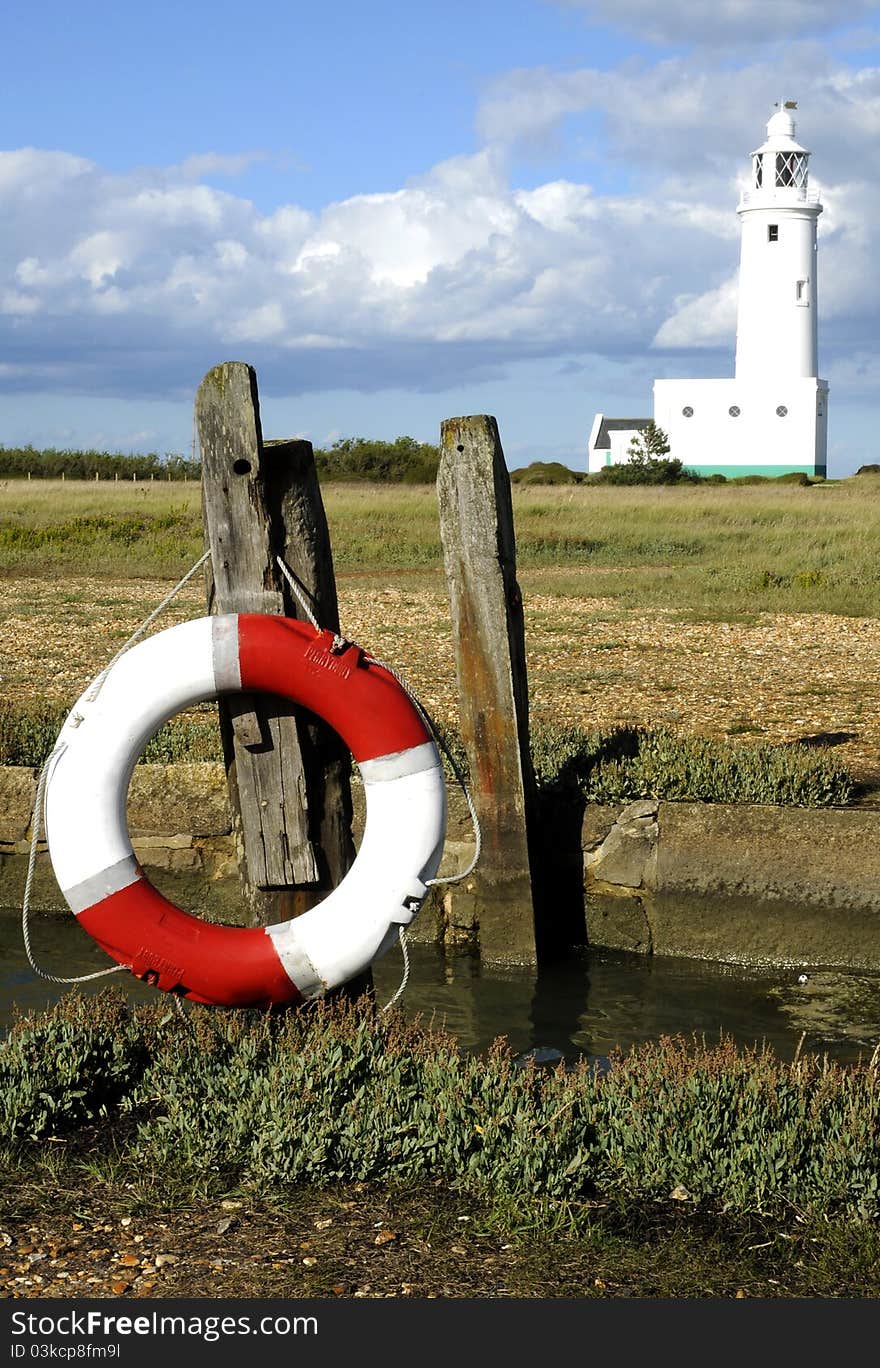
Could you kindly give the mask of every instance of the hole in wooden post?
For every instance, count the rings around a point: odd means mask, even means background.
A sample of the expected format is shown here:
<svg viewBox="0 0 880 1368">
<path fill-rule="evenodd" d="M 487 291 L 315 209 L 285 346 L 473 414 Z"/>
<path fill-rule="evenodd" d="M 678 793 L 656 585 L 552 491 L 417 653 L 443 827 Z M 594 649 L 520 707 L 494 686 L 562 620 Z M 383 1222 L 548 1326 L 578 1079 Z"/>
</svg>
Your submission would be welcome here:
<svg viewBox="0 0 880 1368">
<path fill-rule="evenodd" d="M 241 458 L 233 462 L 233 469 L 234 473 L 241 475 L 249 473 L 251 470 L 251 464 L 248 460 Z"/>
<path fill-rule="evenodd" d="M 464 446 L 462 445 L 458 445 L 457 447 L 457 451 L 459 452 L 463 452 L 464 450 Z"/>
</svg>

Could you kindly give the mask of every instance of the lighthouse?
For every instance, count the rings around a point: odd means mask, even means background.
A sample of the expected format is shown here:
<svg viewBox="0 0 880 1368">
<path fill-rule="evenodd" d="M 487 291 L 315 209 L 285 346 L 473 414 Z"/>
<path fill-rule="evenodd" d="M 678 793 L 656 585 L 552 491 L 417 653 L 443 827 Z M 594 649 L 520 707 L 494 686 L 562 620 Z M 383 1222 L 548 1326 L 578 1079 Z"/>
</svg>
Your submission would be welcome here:
<svg viewBox="0 0 880 1368">
<path fill-rule="evenodd" d="M 741 224 L 741 241 L 736 352 L 736 380 L 752 382 L 766 375 L 814 378 L 818 373 L 817 320 L 817 220 L 822 211 L 817 194 L 809 189 L 809 152 L 795 140 L 794 103 L 787 101 L 767 123 L 767 140 L 752 155 L 751 186 L 743 191 L 737 211 Z"/>
<path fill-rule="evenodd" d="M 828 384 L 818 376 L 818 277 L 817 222 L 823 208 L 809 181 L 810 152 L 796 140 L 795 101 L 780 102 L 766 125 L 766 139 L 751 155 L 749 176 L 737 207 L 741 236 L 737 305 L 735 372 L 734 379 L 659 379 L 654 382 L 654 421 L 668 434 L 671 455 L 700 475 L 780 475 L 791 472 L 826 475 Z M 644 427 L 646 419 L 614 420 L 597 414 L 590 439 L 587 467 L 592 471 L 624 456 L 630 433 Z"/>
</svg>

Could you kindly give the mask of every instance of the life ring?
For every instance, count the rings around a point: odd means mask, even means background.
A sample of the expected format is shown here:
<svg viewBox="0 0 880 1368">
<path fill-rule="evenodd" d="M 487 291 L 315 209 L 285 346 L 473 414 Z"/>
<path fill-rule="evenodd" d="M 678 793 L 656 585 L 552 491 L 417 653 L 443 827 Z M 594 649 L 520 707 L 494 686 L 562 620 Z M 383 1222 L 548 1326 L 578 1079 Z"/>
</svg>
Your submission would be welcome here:
<svg viewBox="0 0 880 1368">
<path fill-rule="evenodd" d="M 99 685 L 85 692 L 64 723 L 47 771 L 45 795 L 46 838 L 57 883 L 81 925 L 113 959 L 156 987 L 202 1003 L 231 1006 L 271 1006 L 316 997 L 358 975 L 387 950 L 419 910 L 440 863 L 446 830 L 446 793 L 439 753 L 419 711 L 391 673 L 365 656 L 361 649 L 301 622 L 279 616 L 246 614 L 205 617 L 161 631 L 122 655 Z M 261 929 L 210 924 L 178 908 L 149 883 L 134 854 L 125 818 L 127 790 L 135 764 L 148 739 L 174 714 L 197 703 L 238 689 L 279 695 L 316 713 L 340 734 L 360 768 L 366 795 L 366 825 L 356 859 L 342 882 L 316 907 L 287 922 Z"/>
</svg>

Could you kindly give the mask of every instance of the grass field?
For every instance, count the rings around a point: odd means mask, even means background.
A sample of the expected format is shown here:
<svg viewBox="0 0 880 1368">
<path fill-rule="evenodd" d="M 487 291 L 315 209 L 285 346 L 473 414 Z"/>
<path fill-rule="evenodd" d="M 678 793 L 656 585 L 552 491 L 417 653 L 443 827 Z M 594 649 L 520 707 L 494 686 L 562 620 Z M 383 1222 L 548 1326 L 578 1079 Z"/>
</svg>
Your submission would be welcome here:
<svg viewBox="0 0 880 1368">
<path fill-rule="evenodd" d="M 787 485 L 602 488 L 594 486 L 513 488 L 519 564 L 523 572 L 541 570 L 543 584 L 553 594 L 612 598 L 622 607 L 663 608 L 686 618 L 738 621 L 766 611 L 877 616 L 880 606 L 880 478 L 862 477 L 807 487 Z M 114 578 L 176 578 L 202 551 L 200 488 L 196 484 L 7 481 L 0 483 L 0 573 L 88 573 Z M 442 558 L 435 493 L 428 487 L 329 484 L 323 491 L 338 574 L 438 573 Z"/>
<path fill-rule="evenodd" d="M 513 488 L 519 578 L 524 594 L 532 708 L 535 715 L 600 728 L 627 722 L 668 726 L 688 733 L 782 741 L 837 742 L 840 755 L 860 777 L 880 778 L 880 479 L 863 476 L 807 487 L 770 484 L 601 489 L 595 486 Z M 4 587 L 3 691 L 8 695 L 27 691 L 70 702 L 203 549 L 199 486 L 195 483 L 0 481 L 0 573 Z M 328 484 L 324 488 L 344 630 L 405 671 L 439 719 L 455 720 L 456 690 L 435 492 L 431 487 Z M 198 578 L 182 594 L 162 622 L 194 616 L 204 608 L 204 588 Z"/>
</svg>

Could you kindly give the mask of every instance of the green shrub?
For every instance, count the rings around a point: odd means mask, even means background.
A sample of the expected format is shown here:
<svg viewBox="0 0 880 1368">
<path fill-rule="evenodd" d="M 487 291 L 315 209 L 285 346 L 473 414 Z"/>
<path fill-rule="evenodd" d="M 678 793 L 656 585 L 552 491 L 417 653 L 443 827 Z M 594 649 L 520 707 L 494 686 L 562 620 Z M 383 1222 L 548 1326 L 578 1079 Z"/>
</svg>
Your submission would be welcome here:
<svg viewBox="0 0 880 1368">
<path fill-rule="evenodd" d="M 46 1015 L 20 1018 L 5 1035 L 0 1050 L 0 1133 L 10 1145 L 61 1134 L 105 1116 L 130 1091 L 145 1066 L 147 1058 L 143 1022 L 130 1009 L 121 994 L 108 989 L 92 1001 L 73 994 Z"/>
<path fill-rule="evenodd" d="M 177 454 L 167 453 L 164 458 L 156 454 L 134 455 L 91 450 L 39 449 L 29 446 L 22 448 L 0 447 L 0 476 L 16 478 L 56 479 L 62 477 L 73 480 L 94 480 L 96 473 L 101 481 L 119 477 L 126 479 L 197 480 L 200 476 L 200 463 Z"/>
<path fill-rule="evenodd" d="M 604 1072 L 588 1061 L 546 1073 L 514 1059 L 506 1042 L 500 1040 L 483 1058 L 461 1052 L 453 1038 L 361 1003 L 324 1003 L 278 1016 L 193 1008 L 185 1030 L 171 1013 L 128 1006 L 109 989 L 98 999 L 67 998 L 48 1014 L 19 1023 L 0 1044 L 0 1103 L 8 1147 L 21 1153 L 39 1139 L 105 1118 L 107 1146 L 117 1145 L 130 1170 L 203 1190 L 242 1185 L 272 1193 L 284 1184 L 411 1180 L 439 1181 L 490 1197 L 516 1196 L 569 1201 L 619 1194 L 631 1199 L 667 1199 L 676 1186 L 713 1208 L 741 1212 L 796 1210 L 825 1217 L 871 1219 L 880 1214 L 880 1086 L 870 1063 L 843 1068 L 808 1055 L 786 1065 L 766 1049 L 739 1050 L 729 1040 L 708 1048 L 696 1039 L 666 1038 L 614 1055 Z"/>
<path fill-rule="evenodd" d="M 603 484 L 618 485 L 663 485 L 700 482 L 700 477 L 685 467 L 680 459 L 674 458 L 657 458 L 638 463 L 631 460 L 612 464 L 604 467 L 596 474 L 597 481 Z"/>
<path fill-rule="evenodd" d="M 69 711 L 68 706 L 46 702 L 15 703 L 0 699 L 0 764 L 39 769 L 52 750 Z M 219 727 L 216 716 L 206 712 L 202 716 L 172 719 L 148 742 L 140 759 L 142 763 L 179 763 L 222 760 L 223 756 Z"/>
<path fill-rule="evenodd" d="M 623 727 L 604 732 L 590 732 L 574 727 L 536 726 L 531 743 L 538 787 L 548 791 L 578 791 L 587 801 L 610 803 L 649 797 L 665 800 L 771 804 L 808 807 L 839 806 L 852 802 L 854 782 L 834 758 L 820 752 L 784 745 L 746 743 L 710 738 L 681 736 L 665 729 Z"/>
<path fill-rule="evenodd" d="M 321 481 L 376 481 L 384 483 L 431 484 L 436 480 L 439 463 L 439 448 L 433 444 L 419 442 L 408 436 L 400 436 L 393 442 L 375 439 L 353 438 L 340 438 L 328 449 L 316 448 L 314 454 L 318 476 Z"/>
<path fill-rule="evenodd" d="M 583 476 L 559 462 L 550 462 L 536 461 L 525 467 L 516 468 L 510 472 L 510 479 L 513 484 L 534 485 L 561 485 L 582 483 Z"/>
<path fill-rule="evenodd" d="M 839 762 L 821 750 L 678 735 L 666 729 L 622 727 L 603 732 L 536 721 L 531 728 L 532 755 L 539 791 L 556 791 L 567 788 L 594 802 L 618 802 L 643 797 L 687 801 L 759 803 L 809 807 L 846 805 L 853 800 L 854 782 Z M 39 768 L 53 747 L 68 709 L 50 704 L 13 705 L 0 703 L 0 764 Z M 216 714 L 207 712 L 193 717 L 172 719 L 148 742 L 140 762 L 165 764 L 223 760 L 222 744 Z M 469 773 L 467 755 L 457 728 L 437 724 L 438 736 L 452 754 L 464 777 Z M 455 779 L 454 771 L 444 755 L 448 778 Z"/>
</svg>

